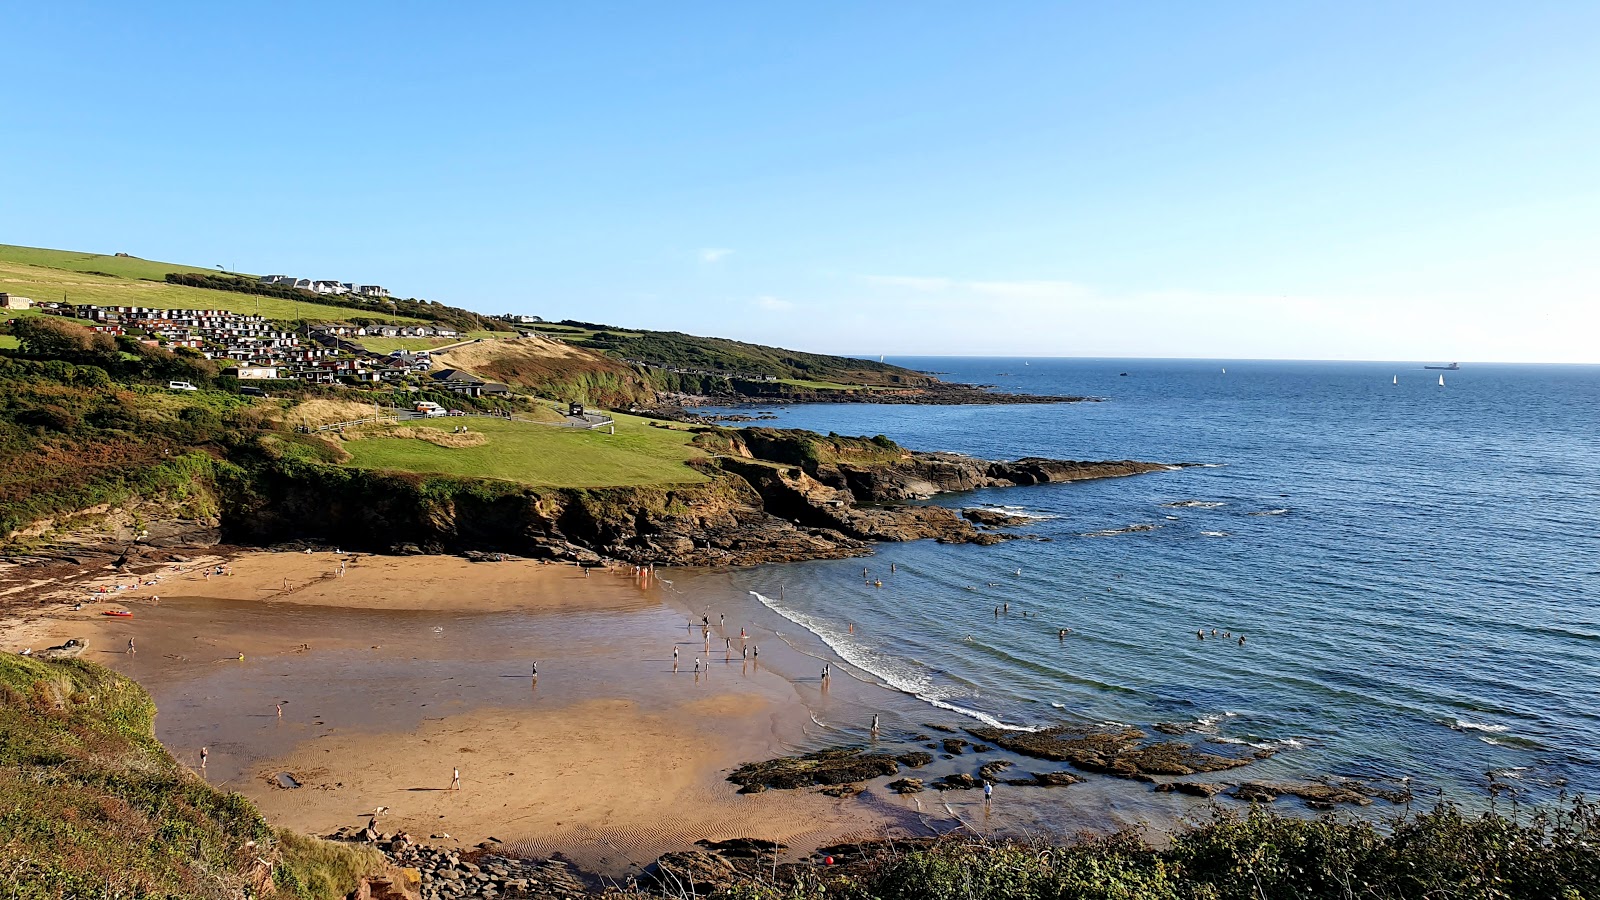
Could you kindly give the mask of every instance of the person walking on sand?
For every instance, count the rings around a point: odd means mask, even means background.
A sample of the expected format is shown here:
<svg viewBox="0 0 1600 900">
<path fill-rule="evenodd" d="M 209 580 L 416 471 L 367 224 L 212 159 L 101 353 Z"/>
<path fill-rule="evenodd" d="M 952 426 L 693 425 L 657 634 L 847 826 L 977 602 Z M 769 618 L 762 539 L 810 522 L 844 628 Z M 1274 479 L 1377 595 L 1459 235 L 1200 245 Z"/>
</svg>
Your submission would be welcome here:
<svg viewBox="0 0 1600 900">
<path fill-rule="evenodd" d="M 701 669 L 701 660 L 697 657 L 694 662 L 694 671 L 698 674 Z"/>
<path fill-rule="evenodd" d="M 453 775 L 451 784 L 449 789 L 452 791 L 461 791 L 461 781 L 458 767 L 453 767 Z"/>
<path fill-rule="evenodd" d="M 135 644 L 134 639 L 130 637 L 128 640 L 127 649 L 127 653 L 131 655 L 136 653 Z"/>
<path fill-rule="evenodd" d="M 745 629 L 741 628 L 740 636 L 741 640 L 747 640 L 747 634 Z"/>
<path fill-rule="evenodd" d="M 281 719 L 283 714 L 283 702 L 279 700 L 276 704 L 276 715 L 278 719 Z"/>
<path fill-rule="evenodd" d="M 206 768 L 208 759 L 208 748 L 204 746 L 200 750 L 200 766 L 202 769 Z"/>
<path fill-rule="evenodd" d="M 752 645 L 752 657 L 759 657 L 759 645 Z"/>
<path fill-rule="evenodd" d="M 537 662 L 533 662 L 531 665 L 531 677 L 537 678 L 538 672 Z"/>
<path fill-rule="evenodd" d="M 677 660 L 679 656 L 679 648 L 674 644 L 672 651 L 672 656 L 674 660 Z"/>
</svg>

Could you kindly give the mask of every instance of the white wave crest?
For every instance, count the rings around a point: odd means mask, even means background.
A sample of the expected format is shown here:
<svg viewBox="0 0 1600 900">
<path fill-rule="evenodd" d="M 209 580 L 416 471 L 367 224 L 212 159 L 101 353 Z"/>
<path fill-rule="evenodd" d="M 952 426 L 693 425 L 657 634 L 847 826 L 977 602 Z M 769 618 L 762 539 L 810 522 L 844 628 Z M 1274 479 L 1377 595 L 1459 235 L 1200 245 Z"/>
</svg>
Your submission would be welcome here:
<svg viewBox="0 0 1600 900">
<path fill-rule="evenodd" d="M 1467 730 L 1480 731 L 1492 733 L 1501 733 L 1509 731 L 1509 726 L 1478 723 L 1456 718 L 1451 726 L 1455 730 Z"/>
<path fill-rule="evenodd" d="M 915 667 L 874 651 L 850 639 L 848 632 L 842 632 L 820 620 L 784 606 L 755 590 L 749 593 L 774 612 L 815 635 L 841 659 L 855 667 L 872 675 L 886 685 L 936 707 L 974 719 L 995 728 L 1016 731 L 1031 731 L 1036 729 L 1007 723 L 989 714 L 949 702 L 949 698 L 935 695 L 936 689 L 930 678 Z"/>
</svg>

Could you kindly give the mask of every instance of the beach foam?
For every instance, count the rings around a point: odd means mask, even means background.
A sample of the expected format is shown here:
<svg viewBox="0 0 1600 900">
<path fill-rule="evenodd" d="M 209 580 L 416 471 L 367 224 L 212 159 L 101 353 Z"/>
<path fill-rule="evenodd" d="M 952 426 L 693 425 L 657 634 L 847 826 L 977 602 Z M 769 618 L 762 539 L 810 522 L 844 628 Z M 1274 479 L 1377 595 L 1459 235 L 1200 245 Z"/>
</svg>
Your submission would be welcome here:
<svg viewBox="0 0 1600 900">
<path fill-rule="evenodd" d="M 851 639 L 847 631 L 843 632 L 823 621 L 780 604 L 775 600 L 756 591 L 748 591 L 750 595 L 777 614 L 812 633 L 833 651 L 838 657 L 856 668 L 873 676 L 886 686 L 916 698 L 932 706 L 962 715 L 996 728 L 1017 731 L 1029 731 L 1037 729 L 1006 723 L 992 715 L 951 702 L 953 695 L 942 694 L 921 668 L 875 650 Z"/>
</svg>

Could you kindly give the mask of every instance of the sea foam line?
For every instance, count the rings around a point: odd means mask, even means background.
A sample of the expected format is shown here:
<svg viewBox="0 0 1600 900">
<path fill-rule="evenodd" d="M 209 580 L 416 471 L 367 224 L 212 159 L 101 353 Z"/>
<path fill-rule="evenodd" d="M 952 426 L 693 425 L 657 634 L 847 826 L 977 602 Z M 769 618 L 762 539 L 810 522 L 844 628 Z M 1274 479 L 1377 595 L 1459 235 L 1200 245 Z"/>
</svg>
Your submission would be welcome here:
<svg viewBox="0 0 1600 900">
<path fill-rule="evenodd" d="M 812 633 L 843 660 L 877 678 L 886 685 L 935 707 L 966 716 L 996 728 L 1014 731 L 1032 731 L 1038 729 L 1009 724 L 989 714 L 961 706 L 930 694 L 932 683 L 926 678 L 918 678 L 910 672 L 894 672 L 870 650 L 830 630 L 819 620 L 781 605 L 774 600 L 752 589 L 750 594 L 775 613 Z"/>
</svg>

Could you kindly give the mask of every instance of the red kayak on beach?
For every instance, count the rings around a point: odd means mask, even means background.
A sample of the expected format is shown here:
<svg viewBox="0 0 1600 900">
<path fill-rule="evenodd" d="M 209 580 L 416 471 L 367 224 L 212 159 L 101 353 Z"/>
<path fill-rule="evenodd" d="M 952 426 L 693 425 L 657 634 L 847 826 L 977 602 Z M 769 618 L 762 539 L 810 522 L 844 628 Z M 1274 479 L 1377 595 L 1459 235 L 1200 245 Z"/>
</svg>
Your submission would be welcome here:
<svg viewBox="0 0 1600 900">
<path fill-rule="evenodd" d="M 134 615 L 131 611 L 123 610 L 109 610 L 102 612 L 102 615 L 114 617 L 130 617 Z"/>
</svg>

